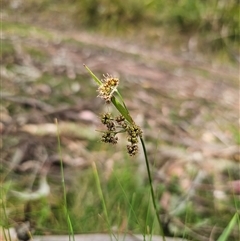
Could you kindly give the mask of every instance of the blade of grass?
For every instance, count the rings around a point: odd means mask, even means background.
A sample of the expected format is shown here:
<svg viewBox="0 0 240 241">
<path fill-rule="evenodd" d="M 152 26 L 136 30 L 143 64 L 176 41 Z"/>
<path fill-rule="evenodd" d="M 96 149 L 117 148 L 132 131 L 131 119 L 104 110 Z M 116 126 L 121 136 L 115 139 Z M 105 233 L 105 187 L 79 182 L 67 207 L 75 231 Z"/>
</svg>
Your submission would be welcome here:
<svg viewBox="0 0 240 241">
<path fill-rule="evenodd" d="M 119 97 L 119 98 L 122 102 L 125 108 L 129 115 L 129 112 L 125 104 L 122 96 L 118 90 L 116 88 L 116 91 L 115 91 Z"/>
<path fill-rule="evenodd" d="M 117 238 L 112 231 L 107 210 L 106 204 L 103 194 L 100 181 L 97 169 L 95 162 L 93 162 L 92 165 L 94 175 L 96 182 L 98 193 L 102 203 L 104 213 L 108 226 L 109 231 L 111 235 L 110 237 L 112 241 L 112 235 L 117 241 Z"/>
<path fill-rule="evenodd" d="M 6 231 L 4 227 L 2 227 L 2 231 L 4 238 L 4 240 L 9 241 L 11 241 L 11 238 L 10 233 L 8 228 L 8 232 L 9 240 L 7 237 Z"/>
<path fill-rule="evenodd" d="M 96 75 L 94 75 L 92 71 L 84 64 L 83 65 L 87 70 L 93 78 L 98 85 L 101 85 L 102 84 L 101 80 L 98 79 Z"/>
<path fill-rule="evenodd" d="M 132 124 L 133 124 L 133 121 L 130 115 L 129 114 L 128 110 L 123 106 L 115 96 L 113 96 L 111 100 L 113 104 L 122 116 L 124 116 L 127 121 Z"/>
<path fill-rule="evenodd" d="M 148 201 L 148 205 L 146 218 L 146 222 L 147 224 L 149 219 L 151 208 L 151 200 L 150 202 L 151 198 L 151 195 L 149 195 Z M 148 237 L 149 235 L 150 241 L 152 240 L 152 239 L 154 224 L 154 219 L 153 221 L 152 227 L 151 229 L 151 233 L 149 232 L 150 230 L 148 229 L 150 229 L 148 225 L 146 225 L 145 229 L 145 233 L 147 233 Z"/>
<path fill-rule="evenodd" d="M 7 214 L 6 207 L 5 205 L 6 201 L 4 201 L 4 197 L 6 196 L 5 192 L 3 190 L 3 186 L 1 189 L 1 203 L 4 217 L 6 221 L 6 226 L 9 227 L 8 219 Z M 3 226 L 2 228 L 4 236 L 5 239 L 10 241 L 12 240 L 11 237 L 9 228 L 7 228 L 7 233 L 6 235 L 6 231 Z M 8 239 L 7 237 L 8 234 Z"/>
<path fill-rule="evenodd" d="M 114 172 L 113 173 L 113 174 L 117 181 L 125 197 L 130 208 L 129 217 L 128 215 L 129 219 L 128 219 L 129 221 L 132 213 L 134 217 L 136 221 L 136 222 L 140 227 L 141 225 L 138 219 L 135 211 L 133 207 L 135 202 L 136 193 L 134 191 L 132 198 L 132 202 L 129 201 L 126 193 L 123 187 L 123 186 Z M 145 241 L 146 237 L 145 239 L 145 233 L 143 233 L 143 235 L 144 241 Z"/>
<path fill-rule="evenodd" d="M 63 164 L 62 157 L 62 151 L 61 146 L 60 135 L 58 126 L 58 122 L 56 118 L 55 120 L 55 122 L 57 129 L 57 136 L 58 148 L 60 159 L 60 160 L 61 178 L 63 191 L 64 205 L 64 212 L 66 216 L 68 225 L 69 239 L 69 241 L 71 241 L 71 236 L 72 238 L 72 240 L 75 241 L 74 233 L 71 220 L 68 212 L 67 205 L 67 199 L 66 190 L 64 174 Z"/>
<path fill-rule="evenodd" d="M 239 219 L 239 214 L 236 212 L 233 216 L 228 225 L 224 230 L 223 232 L 217 240 L 218 241 L 226 241 L 228 240 L 228 236 L 229 236 L 232 230 L 236 224 L 238 219 Z"/>
</svg>

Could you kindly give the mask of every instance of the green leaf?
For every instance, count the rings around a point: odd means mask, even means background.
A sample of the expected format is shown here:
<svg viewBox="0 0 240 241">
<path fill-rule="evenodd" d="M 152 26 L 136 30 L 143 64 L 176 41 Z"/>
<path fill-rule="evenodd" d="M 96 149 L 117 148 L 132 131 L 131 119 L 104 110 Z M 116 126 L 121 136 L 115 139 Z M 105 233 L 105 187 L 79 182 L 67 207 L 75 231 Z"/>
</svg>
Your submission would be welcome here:
<svg viewBox="0 0 240 241">
<path fill-rule="evenodd" d="M 98 85 L 101 85 L 102 84 L 101 80 L 98 79 L 97 76 L 95 76 L 91 70 L 84 64 L 83 65 L 87 70 L 93 78 Z"/>
<path fill-rule="evenodd" d="M 239 218 L 238 215 L 240 214 L 236 213 L 235 214 L 230 221 L 228 225 L 224 230 L 222 234 L 220 236 L 217 241 L 227 241 L 228 239 L 228 237 L 234 227 L 236 223 L 238 218 Z"/>
<path fill-rule="evenodd" d="M 125 117 L 125 118 L 129 123 L 133 124 L 133 121 L 131 117 L 128 112 L 129 111 L 125 108 L 126 107 L 122 105 L 117 98 L 116 99 L 114 95 L 111 100 L 113 104 L 116 108 L 121 114 L 121 115 Z"/>
<path fill-rule="evenodd" d="M 123 98 L 118 90 L 116 90 L 116 92 L 123 104 L 125 108 L 129 115 L 129 112 L 124 102 Z"/>
</svg>

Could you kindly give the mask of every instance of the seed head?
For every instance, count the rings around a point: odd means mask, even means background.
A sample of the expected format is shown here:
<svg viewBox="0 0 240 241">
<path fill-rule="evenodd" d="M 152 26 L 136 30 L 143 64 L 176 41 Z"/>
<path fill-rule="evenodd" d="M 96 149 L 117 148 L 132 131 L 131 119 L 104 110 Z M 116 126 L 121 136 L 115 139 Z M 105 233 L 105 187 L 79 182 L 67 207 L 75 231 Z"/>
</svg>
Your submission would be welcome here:
<svg viewBox="0 0 240 241">
<path fill-rule="evenodd" d="M 134 156 L 135 155 L 138 153 L 138 145 L 137 144 L 133 144 L 131 145 L 127 145 L 127 150 L 130 156 Z"/>
<path fill-rule="evenodd" d="M 98 91 L 98 97 L 99 97 L 105 100 L 106 103 L 110 103 L 114 92 L 117 88 L 119 83 L 119 79 L 111 76 L 112 75 L 106 74 L 108 75 L 104 75 L 104 79 L 102 80 L 102 84 L 99 86 Z"/>
<path fill-rule="evenodd" d="M 115 123 L 113 121 L 109 121 L 106 125 L 108 130 L 111 131 L 115 131 L 116 130 Z"/>
<path fill-rule="evenodd" d="M 116 134 L 112 132 L 107 132 L 103 133 L 101 141 L 106 143 L 117 144 L 118 139 L 119 138 L 115 136 Z"/>
<path fill-rule="evenodd" d="M 121 115 L 119 116 L 118 116 L 115 118 L 116 122 L 120 123 L 124 121 L 125 119 L 125 117 Z"/>
<path fill-rule="evenodd" d="M 107 124 L 113 119 L 110 113 L 105 113 L 101 115 L 101 121 L 105 126 Z"/>
</svg>

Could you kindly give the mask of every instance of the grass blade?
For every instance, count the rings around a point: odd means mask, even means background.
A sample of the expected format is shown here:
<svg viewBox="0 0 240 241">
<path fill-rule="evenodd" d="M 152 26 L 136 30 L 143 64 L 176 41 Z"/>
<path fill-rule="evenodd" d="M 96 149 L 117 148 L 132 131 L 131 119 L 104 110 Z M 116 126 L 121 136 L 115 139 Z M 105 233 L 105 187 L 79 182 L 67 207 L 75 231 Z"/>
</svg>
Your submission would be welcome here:
<svg viewBox="0 0 240 241">
<path fill-rule="evenodd" d="M 84 64 L 83 65 L 87 70 L 93 78 L 98 85 L 101 85 L 102 84 L 101 80 L 98 79 L 96 75 L 94 75 L 92 71 Z"/>
<path fill-rule="evenodd" d="M 64 210 L 67 220 L 69 235 L 69 241 L 71 241 L 71 236 L 72 238 L 72 240 L 75 241 L 74 233 L 72 224 L 67 208 L 67 202 L 66 191 L 65 182 L 63 166 L 62 155 L 61 144 L 60 140 L 60 136 L 59 132 L 58 123 L 57 119 L 55 119 L 55 123 L 57 128 L 57 134 L 58 148 L 60 159 L 60 167 L 61 171 L 62 185 L 63 190 L 64 204 Z"/>
<path fill-rule="evenodd" d="M 223 232 L 220 236 L 217 241 L 226 241 L 228 240 L 228 236 L 229 236 L 232 230 L 236 224 L 237 222 L 238 217 L 239 219 L 239 214 L 236 212 L 230 221 L 228 225 L 224 230 Z"/>
<path fill-rule="evenodd" d="M 121 115 L 125 117 L 125 118 L 129 123 L 133 124 L 133 121 L 130 115 L 129 115 L 128 111 L 118 100 L 118 99 L 113 96 L 112 99 L 111 98 L 113 104 L 120 113 Z"/>
<path fill-rule="evenodd" d="M 103 194 L 100 181 L 97 169 L 95 162 L 93 162 L 92 165 L 93 171 L 97 186 L 97 189 L 102 203 L 104 214 L 108 225 L 109 233 L 110 231 L 111 235 L 113 235 L 116 240 L 117 240 L 117 239 L 113 233 L 111 229 L 111 226 L 109 221 L 107 209 L 105 200 Z M 111 238 L 112 241 L 112 236 L 110 236 Z"/>
</svg>

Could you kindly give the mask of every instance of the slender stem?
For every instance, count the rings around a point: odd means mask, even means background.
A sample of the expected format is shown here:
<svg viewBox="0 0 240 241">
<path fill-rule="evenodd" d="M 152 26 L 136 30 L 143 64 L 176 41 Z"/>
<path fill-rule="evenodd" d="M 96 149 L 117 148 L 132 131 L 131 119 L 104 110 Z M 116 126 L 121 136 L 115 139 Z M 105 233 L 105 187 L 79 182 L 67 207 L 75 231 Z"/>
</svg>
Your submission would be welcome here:
<svg viewBox="0 0 240 241">
<path fill-rule="evenodd" d="M 166 241 L 164 234 L 162 225 L 159 214 L 159 211 L 157 207 L 156 202 L 155 196 L 153 188 L 152 179 L 149 163 L 147 154 L 146 149 L 143 138 L 141 136 L 140 138 L 141 142 L 144 153 L 145 161 L 146 163 L 148 176 L 150 188 L 151 193 L 152 201 L 157 218 L 159 225 L 160 231 L 162 235 L 163 241 Z"/>
<path fill-rule="evenodd" d="M 106 221 L 108 225 L 109 232 L 112 234 L 110 235 L 111 241 L 113 240 L 112 237 L 113 236 L 117 241 L 117 238 L 112 231 L 110 223 L 108 214 L 106 204 L 102 190 L 100 181 L 97 169 L 95 162 L 93 162 L 92 165 L 93 170 L 96 182 L 98 192 L 102 203 L 104 215 L 105 215 Z"/>
<path fill-rule="evenodd" d="M 102 84 L 101 80 L 98 79 L 96 75 L 94 75 L 92 71 L 84 64 L 83 65 L 87 70 L 93 78 L 98 85 L 101 85 Z"/>
<path fill-rule="evenodd" d="M 57 133 L 58 149 L 60 157 L 60 164 L 62 183 L 63 192 L 64 204 L 64 210 L 67 220 L 68 226 L 70 230 L 71 235 L 69 233 L 69 241 L 71 240 L 71 237 L 72 235 L 73 241 L 75 241 L 75 239 L 72 225 L 71 221 L 67 208 L 67 199 L 65 183 L 64 173 L 62 157 L 61 143 L 60 139 L 60 135 L 58 126 L 58 122 L 56 118 L 55 121 L 57 129 Z"/>
</svg>

